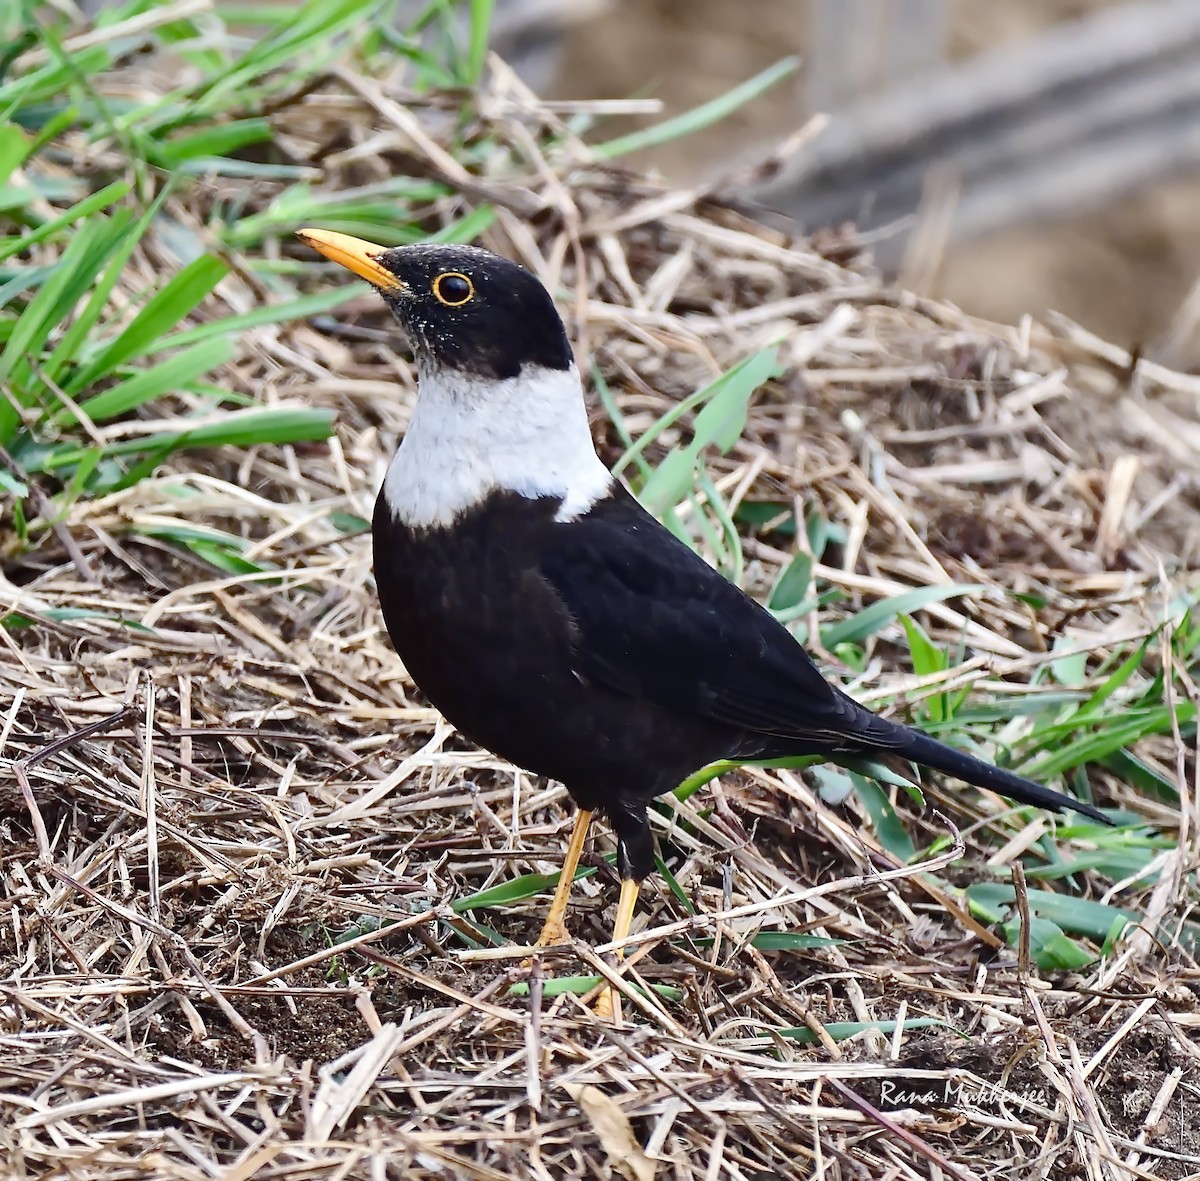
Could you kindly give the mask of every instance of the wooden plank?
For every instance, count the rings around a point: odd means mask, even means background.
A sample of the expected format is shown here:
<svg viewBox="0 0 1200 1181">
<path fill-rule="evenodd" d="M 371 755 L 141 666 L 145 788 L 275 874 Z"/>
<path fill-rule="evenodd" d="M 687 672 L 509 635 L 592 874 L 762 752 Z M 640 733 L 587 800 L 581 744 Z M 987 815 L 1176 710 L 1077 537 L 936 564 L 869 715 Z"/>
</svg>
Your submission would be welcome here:
<svg viewBox="0 0 1200 1181">
<path fill-rule="evenodd" d="M 952 235 L 961 238 L 1099 203 L 1151 181 L 1196 168 L 1200 161 L 1200 5 L 1193 0 L 1157 0 L 1123 6 L 1050 31 L 1023 46 L 983 55 L 865 99 L 832 119 L 827 129 L 774 178 L 746 193 L 752 203 L 785 213 L 807 229 L 853 221 L 868 232 L 915 215 L 929 174 L 952 178 L 960 188 Z M 895 267 L 904 250 L 903 233 L 880 245 L 881 263 Z"/>
<path fill-rule="evenodd" d="M 865 94 L 917 75 L 942 63 L 949 19 L 948 0 L 808 0 L 808 51 L 805 62 L 806 99 L 811 110 L 834 111 Z"/>
</svg>

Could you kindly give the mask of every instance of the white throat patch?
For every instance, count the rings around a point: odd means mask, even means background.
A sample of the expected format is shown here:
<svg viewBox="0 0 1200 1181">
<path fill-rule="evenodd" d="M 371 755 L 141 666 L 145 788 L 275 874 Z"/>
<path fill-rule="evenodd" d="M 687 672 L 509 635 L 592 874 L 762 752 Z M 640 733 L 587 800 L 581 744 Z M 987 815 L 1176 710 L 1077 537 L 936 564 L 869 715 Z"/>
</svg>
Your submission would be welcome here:
<svg viewBox="0 0 1200 1181">
<path fill-rule="evenodd" d="M 526 367 L 515 379 L 487 380 L 444 369 L 420 369 L 417 403 L 409 427 L 384 479 L 383 497 L 394 518 L 410 527 L 447 527 L 462 512 L 481 502 L 492 491 L 510 491 L 529 498 L 558 497 L 562 502 L 555 519 L 566 522 L 583 514 L 612 488 L 613 478 L 595 453 L 577 371 L 573 365 L 568 371 Z"/>
</svg>

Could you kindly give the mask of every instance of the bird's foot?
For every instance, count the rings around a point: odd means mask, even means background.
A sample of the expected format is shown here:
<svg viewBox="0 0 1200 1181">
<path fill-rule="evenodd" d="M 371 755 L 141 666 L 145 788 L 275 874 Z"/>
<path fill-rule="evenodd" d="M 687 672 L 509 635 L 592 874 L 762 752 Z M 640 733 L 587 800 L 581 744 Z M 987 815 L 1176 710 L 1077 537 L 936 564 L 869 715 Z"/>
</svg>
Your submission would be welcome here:
<svg viewBox="0 0 1200 1181">
<path fill-rule="evenodd" d="M 592 1006 L 592 1012 L 598 1020 L 610 1023 L 617 1028 L 622 1027 L 621 997 L 619 992 L 609 984 L 605 984 Z"/>
<path fill-rule="evenodd" d="M 570 935 L 565 923 L 560 916 L 551 915 L 547 919 L 537 940 L 533 946 L 537 948 L 552 947 L 570 943 Z M 527 969 L 532 967 L 534 960 L 534 956 L 529 956 L 521 961 L 522 968 Z"/>
<path fill-rule="evenodd" d="M 621 882 L 621 892 L 614 929 L 613 942 L 616 946 L 615 956 L 618 961 L 624 959 L 623 941 L 629 936 L 631 923 L 639 891 L 638 880 L 627 878 Z M 593 1007 L 593 1011 L 598 1019 L 610 1022 L 618 1028 L 622 1025 L 620 994 L 611 984 L 606 982 Z"/>
</svg>

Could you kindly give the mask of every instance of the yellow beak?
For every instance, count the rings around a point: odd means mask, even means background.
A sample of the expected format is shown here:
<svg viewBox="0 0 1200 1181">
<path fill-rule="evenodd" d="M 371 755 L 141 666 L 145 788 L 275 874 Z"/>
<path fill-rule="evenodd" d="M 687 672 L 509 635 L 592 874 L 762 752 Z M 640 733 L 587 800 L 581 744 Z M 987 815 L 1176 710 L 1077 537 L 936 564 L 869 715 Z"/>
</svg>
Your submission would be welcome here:
<svg viewBox="0 0 1200 1181">
<path fill-rule="evenodd" d="M 378 288 L 388 291 L 404 291 L 407 285 L 376 261 L 379 255 L 386 252 L 387 248 L 346 234 L 318 229 L 303 229 L 296 232 L 299 238 L 328 259 L 348 269 Z"/>
</svg>

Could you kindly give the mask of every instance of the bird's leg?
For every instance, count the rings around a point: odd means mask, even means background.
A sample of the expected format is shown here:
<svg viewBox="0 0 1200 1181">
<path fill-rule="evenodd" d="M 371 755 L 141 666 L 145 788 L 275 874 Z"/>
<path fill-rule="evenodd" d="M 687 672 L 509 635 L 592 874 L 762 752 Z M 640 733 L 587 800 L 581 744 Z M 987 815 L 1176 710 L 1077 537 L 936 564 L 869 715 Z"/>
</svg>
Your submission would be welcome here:
<svg viewBox="0 0 1200 1181">
<path fill-rule="evenodd" d="M 639 882 L 632 878 L 624 878 L 621 883 L 621 890 L 613 935 L 613 943 L 619 943 L 628 937 L 639 890 Z M 620 994 L 608 983 L 595 1002 L 594 1011 L 597 1017 L 603 1020 L 612 1020 L 615 1025 L 621 1025 Z M 624 948 L 618 947 L 616 951 L 617 960 L 624 959 Z"/>
<path fill-rule="evenodd" d="M 579 810 L 576 815 L 563 866 L 541 933 L 535 945 L 539 947 L 553 946 L 567 942 L 569 938 L 565 918 L 571 886 L 584 845 L 592 815 L 591 811 Z"/>
<path fill-rule="evenodd" d="M 622 800 L 608 813 L 618 840 L 617 866 L 621 881 L 621 889 L 614 929 L 613 942 L 618 944 L 628 937 L 641 882 L 653 872 L 655 864 L 655 851 L 644 800 L 634 796 Z M 607 983 L 594 1004 L 594 1011 L 598 1018 L 612 1021 L 619 1026 L 621 1022 L 620 995 Z M 615 953 L 618 961 L 624 958 L 624 949 L 618 946 Z"/>
</svg>

